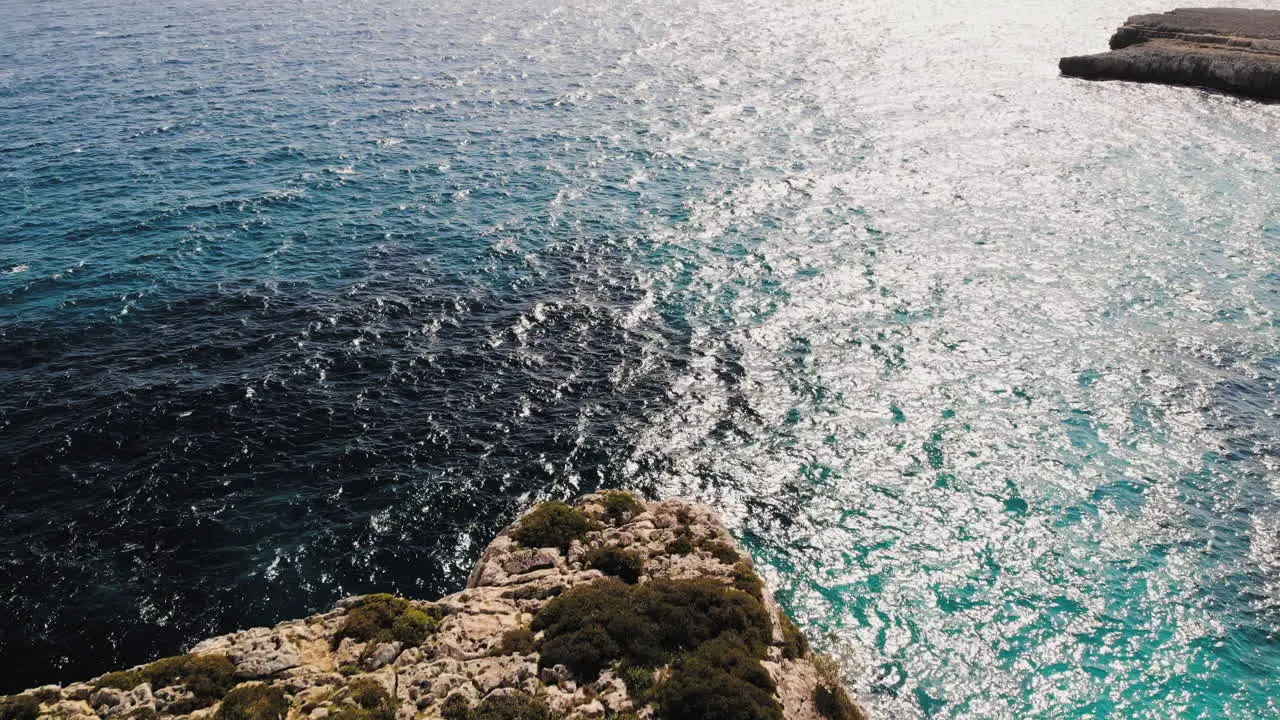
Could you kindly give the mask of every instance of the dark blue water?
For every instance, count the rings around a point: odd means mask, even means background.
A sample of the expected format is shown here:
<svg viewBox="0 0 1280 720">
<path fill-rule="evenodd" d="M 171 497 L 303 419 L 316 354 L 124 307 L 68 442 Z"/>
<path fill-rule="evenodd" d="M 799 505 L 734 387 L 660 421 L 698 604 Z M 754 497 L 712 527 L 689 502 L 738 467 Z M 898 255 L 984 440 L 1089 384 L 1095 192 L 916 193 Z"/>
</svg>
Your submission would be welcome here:
<svg viewBox="0 0 1280 720">
<path fill-rule="evenodd" d="M 1062 4 L 615 2 L 354 3 L 338 0 L 243 8 L 202 0 L 167 5 L 0 1 L 0 616 L 0 691 L 74 679 L 177 651 L 206 635 L 303 615 L 349 594 L 383 589 L 426 598 L 458 589 L 487 540 L 529 502 L 611 486 L 698 497 L 719 507 L 811 635 L 846 662 L 850 681 L 878 717 L 1273 717 L 1280 701 L 1280 336 L 1280 109 L 1190 90 L 1076 82 L 1056 77 L 1056 56 L 1099 48 L 1128 12 L 1091 0 Z"/>
</svg>

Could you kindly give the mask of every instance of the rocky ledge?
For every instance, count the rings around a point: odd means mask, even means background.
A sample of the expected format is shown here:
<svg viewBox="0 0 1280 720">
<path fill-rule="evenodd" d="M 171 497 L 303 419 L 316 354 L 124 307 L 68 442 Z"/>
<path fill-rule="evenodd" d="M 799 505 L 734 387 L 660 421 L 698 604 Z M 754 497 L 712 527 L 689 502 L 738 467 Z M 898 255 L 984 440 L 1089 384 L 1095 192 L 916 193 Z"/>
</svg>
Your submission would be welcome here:
<svg viewBox="0 0 1280 720">
<path fill-rule="evenodd" d="M 1203 87 L 1238 95 L 1266 99 L 1280 99 L 1280 11 L 1221 8 L 1206 9 L 1178 9 L 1167 13 L 1132 16 L 1113 35 L 1110 42 L 1111 53 L 1061 58 L 1059 66 L 1064 75 L 1095 80 L 1112 79 Z"/>
<path fill-rule="evenodd" d="M 550 501 L 537 506 L 500 534 L 483 553 L 464 590 L 430 603 L 381 594 L 348 598 L 331 611 L 269 628 L 256 628 L 202 641 L 188 653 L 63 687 L 51 685 L 0 699 L 0 720 L 150 720 L 180 717 L 201 720 L 584 720 L 588 718 L 683 720 L 853 720 L 865 717 L 847 695 L 836 663 L 811 651 L 803 635 L 765 590 L 749 559 L 709 508 L 680 500 L 648 503 L 622 491 L 585 496 L 573 505 Z"/>
</svg>

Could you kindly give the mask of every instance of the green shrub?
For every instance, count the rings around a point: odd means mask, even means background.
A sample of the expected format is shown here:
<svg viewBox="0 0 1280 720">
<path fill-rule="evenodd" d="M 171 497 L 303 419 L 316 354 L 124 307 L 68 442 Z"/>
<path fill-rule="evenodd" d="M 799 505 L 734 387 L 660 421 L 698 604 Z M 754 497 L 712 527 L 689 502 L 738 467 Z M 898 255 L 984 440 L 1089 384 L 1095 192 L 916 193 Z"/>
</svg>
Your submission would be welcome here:
<svg viewBox="0 0 1280 720">
<path fill-rule="evenodd" d="M 750 595 L 763 603 L 763 596 L 764 586 L 762 581 L 749 564 L 744 561 L 739 561 L 732 567 L 731 576 L 735 588 Z"/>
<path fill-rule="evenodd" d="M 562 663 L 583 681 L 593 681 L 604 668 L 634 649 L 617 642 L 606 628 L 599 625 L 589 625 L 573 632 L 544 639 L 541 647 L 540 667 L 550 667 Z M 641 631 L 641 625 L 639 620 L 633 622 L 619 621 L 616 625 Z M 656 650 L 645 655 L 646 662 L 653 662 L 652 656 L 657 654 Z M 636 645 L 651 638 L 636 638 Z"/>
<path fill-rule="evenodd" d="M 392 698 L 381 683 L 371 677 L 360 677 L 349 681 L 347 685 L 349 698 L 363 709 L 372 710 L 391 704 Z"/>
<path fill-rule="evenodd" d="M 330 685 L 319 692 L 306 694 L 298 706 L 298 715 L 304 717 L 311 715 L 316 709 L 329 704 L 343 692 L 343 688 L 339 686 Z M 330 712 L 337 708 L 330 708 Z"/>
<path fill-rule="evenodd" d="M 784 640 L 782 648 L 784 659 L 799 659 L 808 656 L 810 649 L 809 643 L 803 633 L 784 611 L 780 616 L 780 624 Z"/>
<path fill-rule="evenodd" d="M 169 711 L 173 714 L 185 714 L 211 705 L 224 697 L 236 684 L 234 663 L 225 655 L 187 655 L 160 659 L 144 667 L 140 671 L 145 680 L 155 689 L 181 684 L 193 697 L 172 704 Z"/>
<path fill-rule="evenodd" d="M 608 545 L 591 551 L 586 557 L 586 561 L 589 567 L 599 570 L 605 574 L 615 576 L 627 583 L 634 584 L 638 582 L 643 570 L 643 561 L 637 553 L 626 551 L 616 545 Z"/>
<path fill-rule="evenodd" d="M 662 720 L 782 720 L 782 710 L 776 698 L 776 686 L 760 661 L 758 654 L 746 643 L 732 634 L 726 634 L 704 643 L 672 664 L 670 678 L 655 690 L 658 717 Z"/>
<path fill-rule="evenodd" d="M 330 713 L 326 716 L 326 720 L 375 720 L 375 714 L 361 708 L 350 705 L 341 705 L 330 709 Z M 383 720 L 390 720 L 391 716 L 377 716 Z"/>
<path fill-rule="evenodd" d="M 722 563 L 728 565 L 734 565 L 742 559 L 738 551 L 729 544 L 718 540 L 704 539 L 699 545 L 701 549 L 707 552 Z"/>
<path fill-rule="evenodd" d="M 48 704 L 59 702 L 62 698 L 62 692 L 58 689 L 47 687 L 30 690 L 26 693 L 36 698 L 38 702 Z"/>
<path fill-rule="evenodd" d="M 485 699 L 471 711 L 469 720 L 553 720 L 553 714 L 543 699 L 521 692 Z"/>
<path fill-rule="evenodd" d="M 622 680 L 627 689 L 628 693 L 638 706 L 643 704 L 654 684 L 654 670 L 650 668 L 632 666 L 621 664 L 615 667 L 615 672 Z"/>
<path fill-rule="evenodd" d="M 338 672 L 344 677 L 351 677 L 359 674 L 362 672 L 357 664 L 351 663 L 341 665 L 338 669 Z"/>
<path fill-rule="evenodd" d="M 655 624 L 665 647 L 674 651 L 690 649 L 723 633 L 734 633 L 762 656 L 771 641 L 772 624 L 768 613 L 758 599 L 713 579 L 658 580 L 638 587 L 637 596 L 646 614 Z"/>
<path fill-rule="evenodd" d="M 388 594 L 376 594 L 361 598 L 349 609 L 342 625 L 332 640 L 335 649 L 343 638 L 349 637 L 359 642 L 372 642 L 377 643 L 399 641 L 407 647 L 419 646 L 436 631 L 440 619 L 414 606 L 407 600 Z"/>
<path fill-rule="evenodd" d="M 192 697 L 174 703 L 170 709 L 176 714 L 185 714 L 211 705 L 221 699 L 237 683 L 234 677 L 235 665 L 226 655 L 184 655 L 158 660 L 139 669 L 113 672 L 103 675 L 94 682 L 96 688 L 110 688 L 128 691 L 148 681 L 154 689 L 177 685 L 181 685 L 192 693 Z"/>
<path fill-rule="evenodd" d="M 818 676 L 813 698 L 817 711 L 828 720 L 866 720 L 865 714 L 849 697 L 843 684 L 838 665 L 834 659 L 824 655 L 815 655 L 812 661 Z"/>
<path fill-rule="evenodd" d="M 636 703 L 656 700 L 660 720 L 781 720 L 781 709 L 774 696 L 776 688 L 760 661 L 765 657 L 772 629 L 769 615 L 757 597 L 713 579 L 672 580 L 660 579 L 636 586 L 608 579 L 573 588 L 543 607 L 534 620 L 533 629 L 544 631 L 540 661 L 542 668 L 564 663 L 580 682 L 594 682 L 602 669 L 613 664 Z M 670 678 L 655 689 L 653 669 L 671 662 Z"/>
<path fill-rule="evenodd" d="M 602 669 L 613 661 L 638 656 L 642 648 L 648 649 L 641 662 L 632 664 L 658 665 L 664 655 L 655 643 L 649 622 L 631 609 L 635 588 L 613 579 L 608 579 L 575 587 L 545 605 L 533 619 L 533 630 L 545 630 L 541 647 L 540 666 L 547 668 L 562 663 L 583 681 L 594 681 Z M 620 635 L 623 642 L 615 640 Z"/>
<path fill-rule="evenodd" d="M 106 688 L 111 688 L 125 691 L 129 691 L 147 681 L 139 670 L 128 670 L 108 673 L 96 679 L 94 686 L 99 689 Z"/>
<path fill-rule="evenodd" d="M 520 544 L 531 548 L 554 547 L 566 552 L 574 539 L 582 539 L 589 531 L 599 529 L 599 525 L 588 517 L 585 513 L 559 501 L 549 501 L 541 504 L 519 521 L 519 525 L 512 531 L 512 537 Z"/>
<path fill-rule="evenodd" d="M 499 644 L 490 651 L 490 655 L 494 656 L 507 655 L 526 655 L 534 651 L 534 634 L 529 628 L 517 628 L 504 633 Z"/>
<path fill-rule="evenodd" d="M 669 542 L 665 547 L 665 552 L 670 555 L 678 555 L 683 556 L 692 553 L 694 549 L 693 543 L 688 533 L 678 533 L 676 538 Z"/>
<path fill-rule="evenodd" d="M 456 694 L 449 696 L 441 708 L 441 715 L 444 720 L 557 720 L 562 716 L 552 713 L 544 700 L 522 692 L 518 692 L 485 699 L 474 707 L 470 707 L 462 695 Z"/>
<path fill-rule="evenodd" d="M 439 619 L 430 615 L 424 611 L 415 607 L 408 607 L 395 621 L 391 629 L 391 635 L 393 640 L 401 642 L 407 647 L 414 647 L 422 645 L 429 637 L 435 633 L 439 623 Z"/>
<path fill-rule="evenodd" d="M 346 685 L 345 694 L 350 703 L 344 703 L 333 708 L 326 720 L 394 720 L 400 701 L 389 694 L 382 684 L 369 676 L 352 678 Z"/>
<path fill-rule="evenodd" d="M 634 495 L 628 492 L 615 490 L 604 493 L 603 502 L 606 518 L 615 525 L 621 524 L 643 511 L 643 506 Z"/>
<path fill-rule="evenodd" d="M 541 668 L 563 663 L 583 683 L 596 680 L 601 670 L 619 660 L 630 666 L 656 668 L 668 662 L 673 654 L 693 648 L 724 633 L 736 633 L 754 650 L 763 654 L 771 635 L 770 617 L 757 599 L 712 579 L 656 580 L 640 585 L 629 585 L 610 578 L 574 588 L 546 604 L 534 619 L 533 630 L 545 630 L 540 659 Z"/>
<path fill-rule="evenodd" d="M 865 716 L 859 707 L 852 702 L 843 686 L 829 687 L 820 685 L 815 688 L 814 701 L 818 713 L 829 720 L 865 720 Z"/>
<path fill-rule="evenodd" d="M 667 555 L 687 555 L 694 550 L 694 533 L 688 528 L 684 527 L 676 528 L 676 539 L 667 543 Z"/>
<path fill-rule="evenodd" d="M 815 669 L 818 680 L 818 684 L 831 686 L 842 684 L 839 665 L 834 659 L 827 655 L 820 654 L 814 656 L 812 663 Z"/>
<path fill-rule="evenodd" d="M 448 696 L 442 705 L 440 711 L 441 717 L 445 720 L 469 720 L 471 711 L 468 703 L 463 695 L 455 693 Z"/>
<path fill-rule="evenodd" d="M 289 707 L 289 701 L 282 688 L 258 684 L 237 686 L 225 696 L 215 715 L 215 720 L 282 720 L 287 714 Z"/>
<path fill-rule="evenodd" d="M 40 713 L 38 699 L 28 694 L 21 694 L 12 696 L 0 697 L 0 720 L 36 720 Z"/>
</svg>

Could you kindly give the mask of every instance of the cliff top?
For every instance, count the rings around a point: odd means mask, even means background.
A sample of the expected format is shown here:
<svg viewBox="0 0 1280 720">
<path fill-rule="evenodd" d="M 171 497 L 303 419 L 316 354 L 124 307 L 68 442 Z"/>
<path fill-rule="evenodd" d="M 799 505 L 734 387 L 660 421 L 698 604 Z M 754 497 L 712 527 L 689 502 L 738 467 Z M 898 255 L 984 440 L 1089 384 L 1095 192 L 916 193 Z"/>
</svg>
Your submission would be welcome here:
<svg viewBox="0 0 1280 720">
<path fill-rule="evenodd" d="M 585 720 L 589 718 L 681 720 L 854 720 L 865 716 L 848 697 L 835 662 L 812 653 L 806 639 L 765 590 L 749 559 L 709 508 L 681 500 L 649 503 L 621 491 L 585 496 L 574 504 L 541 503 L 502 532 L 485 550 L 463 591 L 429 603 L 382 594 L 348 598 L 329 612 L 267 628 L 257 628 L 204 640 L 192 652 L 62 687 L 48 686 L 0 699 L 0 720 L 433 720 Z"/>
<path fill-rule="evenodd" d="M 1127 19 L 1124 25 L 1172 33 L 1200 34 L 1245 37 L 1263 39 L 1280 39 L 1280 11 L 1270 10 L 1226 8 L 1180 8 L 1168 12 L 1136 15 Z"/>
</svg>

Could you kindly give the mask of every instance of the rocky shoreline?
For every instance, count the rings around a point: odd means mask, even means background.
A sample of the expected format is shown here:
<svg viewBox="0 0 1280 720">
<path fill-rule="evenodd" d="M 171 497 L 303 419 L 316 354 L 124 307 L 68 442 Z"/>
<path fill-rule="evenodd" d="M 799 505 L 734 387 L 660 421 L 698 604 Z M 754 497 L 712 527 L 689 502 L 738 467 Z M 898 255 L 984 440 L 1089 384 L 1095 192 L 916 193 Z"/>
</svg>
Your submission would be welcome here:
<svg viewBox="0 0 1280 720">
<path fill-rule="evenodd" d="M 1064 75 L 1093 80 L 1122 80 L 1202 87 L 1237 95 L 1263 99 L 1280 99 L 1280 11 L 1224 8 L 1192 8 L 1130 17 L 1110 39 L 1111 52 L 1061 58 L 1059 68 Z"/>
<path fill-rule="evenodd" d="M 675 720 L 858 720 L 866 716 L 848 697 L 836 663 L 812 652 L 805 638 L 766 591 L 750 560 L 710 508 L 682 500 L 647 502 L 621 491 L 587 496 L 572 504 L 541 503 L 501 533 L 485 550 L 463 591 L 429 603 L 380 594 L 349 598 L 327 613 L 208 639 L 181 655 L 62 687 L 47 686 L 0 699 L 0 720 L 150 720 L 174 718 L 233 720 L 580 720 L 595 718 Z"/>
</svg>

